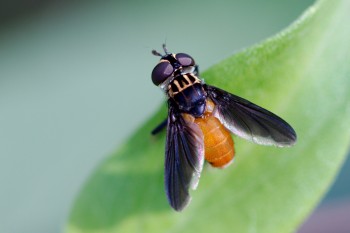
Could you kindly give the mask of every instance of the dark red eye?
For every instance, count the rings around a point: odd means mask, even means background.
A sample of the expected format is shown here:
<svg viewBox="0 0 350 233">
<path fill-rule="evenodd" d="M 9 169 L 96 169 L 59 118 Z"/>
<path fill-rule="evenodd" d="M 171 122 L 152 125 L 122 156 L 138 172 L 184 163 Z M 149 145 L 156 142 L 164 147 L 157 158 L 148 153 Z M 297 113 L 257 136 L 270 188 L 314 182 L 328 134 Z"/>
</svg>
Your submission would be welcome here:
<svg viewBox="0 0 350 233">
<path fill-rule="evenodd" d="M 179 53 L 175 55 L 175 56 L 179 63 L 183 66 L 191 66 L 195 65 L 195 62 L 193 58 L 187 54 L 183 53 Z"/>
<path fill-rule="evenodd" d="M 152 72 L 152 80 L 154 84 L 158 86 L 158 85 L 162 83 L 170 76 L 171 76 L 174 70 L 173 66 L 167 61 L 162 61 L 156 65 Z"/>
</svg>

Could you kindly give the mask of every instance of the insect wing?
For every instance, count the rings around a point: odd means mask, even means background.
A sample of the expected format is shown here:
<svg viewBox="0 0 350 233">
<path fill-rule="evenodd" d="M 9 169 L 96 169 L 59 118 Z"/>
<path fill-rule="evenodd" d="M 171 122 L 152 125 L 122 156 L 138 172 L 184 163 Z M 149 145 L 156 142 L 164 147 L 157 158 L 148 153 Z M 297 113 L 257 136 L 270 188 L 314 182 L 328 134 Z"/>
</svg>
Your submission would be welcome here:
<svg viewBox="0 0 350 233">
<path fill-rule="evenodd" d="M 197 124 L 186 122 L 180 114 L 176 114 L 176 110 L 171 106 L 169 106 L 169 110 L 167 130 L 165 160 L 165 188 L 167 197 L 170 204 L 176 211 L 180 211 L 187 206 L 190 200 L 189 188 L 195 189 L 198 183 L 204 160 L 204 148 L 203 135 Z"/>
<path fill-rule="evenodd" d="M 212 86 L 206 85 L 206 89 L 209 96 L 216 105 L 217 111 L 217 116 L 227 129 L 238 136 L 258 144 L 267 145 L 273 145 L 281 147 L 294 145 L 297 138 L 295 131 L 289 124 L 279 117 L 265 109 L 258 106 L 240 97 L 236 96 L 218 88 Z"/>
</svg>

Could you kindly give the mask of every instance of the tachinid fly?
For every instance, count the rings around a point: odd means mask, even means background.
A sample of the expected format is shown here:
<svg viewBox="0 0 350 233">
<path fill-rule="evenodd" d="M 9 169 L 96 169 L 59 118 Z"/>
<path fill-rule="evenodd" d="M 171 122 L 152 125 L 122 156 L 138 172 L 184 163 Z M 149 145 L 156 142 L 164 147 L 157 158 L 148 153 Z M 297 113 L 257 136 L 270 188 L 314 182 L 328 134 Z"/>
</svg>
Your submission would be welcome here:
<svg viewBox="0 0 350 233">
<path fill-rule="evenodd" d="M 234 157 L 234 143 L 230 133 L 259 144 L 266 145 L 274 145 L 280 147 L 292 146 L 296 141 L 297 137 L 295 132 L 289 124 L 276 115 L 242 98 L 215 87 L 206 84 L 199 78 L 198 67 L 192 57 L 184 53 L 170 54 L 163 44 L 164 56 L 153 49 L 152 54 L 162 57 L 152 72 L 152 82 L 163 90 L 168 98 L 168 118 L 151 133 L 155 134 L 166 126 L 167 130 L 165 154 L 165 190 L 169 203 L 176 211 L 180 211 L 186 207 L 190 201 L 189 188 L 196 189 L 205 159 L 214 167 L 222 168 L 230 164 Z"/>
</svg>

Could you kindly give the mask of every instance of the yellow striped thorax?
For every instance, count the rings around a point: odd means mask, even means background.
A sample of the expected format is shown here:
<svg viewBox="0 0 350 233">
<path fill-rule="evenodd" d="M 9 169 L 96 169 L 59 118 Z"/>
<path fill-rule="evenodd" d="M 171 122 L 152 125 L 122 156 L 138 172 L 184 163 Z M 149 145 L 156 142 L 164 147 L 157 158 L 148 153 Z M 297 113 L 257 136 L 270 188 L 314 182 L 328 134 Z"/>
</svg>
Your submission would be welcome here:
<svg viewBox="0 0 350 233">
<path fill-rule="evenodd" d="M 201 83 L 201 80 L 193 74 L 192 73 L 188 73 L 186 74 L 182 74 L 174 78 L 169 84 L 167 90 L 168 95 L 173 98 L 173 97 L 187 88 L 195 84 L 196 83 Z"/>
</svg>

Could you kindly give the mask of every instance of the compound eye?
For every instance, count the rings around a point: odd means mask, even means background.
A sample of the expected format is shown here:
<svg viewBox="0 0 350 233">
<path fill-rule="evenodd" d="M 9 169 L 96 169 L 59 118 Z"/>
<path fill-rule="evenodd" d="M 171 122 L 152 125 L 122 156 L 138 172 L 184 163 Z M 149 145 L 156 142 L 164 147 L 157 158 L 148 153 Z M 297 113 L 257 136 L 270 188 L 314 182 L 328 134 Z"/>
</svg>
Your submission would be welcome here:
<svg viewBox="0 0 350 233">
<path fill-rule="evenodd" d="M 174 69 L 172 65 L 171 65 L 169 61 L 162 61 L 156 65 L 152 72 L 152 80 L 154 84 L 158 86 L 158 85 L 162 83 L 170 76 L 171 76 L 174 71 Z"/>
<path fill-rule="evenodd" d="M 176 58 L 179 63 L 183 66 L 191 66 L 195 65 L 195 62 L 193 58 L 187 54 L 183 53 L 179 53 L 175 55 Z"/>
</svg>

